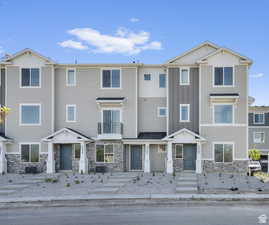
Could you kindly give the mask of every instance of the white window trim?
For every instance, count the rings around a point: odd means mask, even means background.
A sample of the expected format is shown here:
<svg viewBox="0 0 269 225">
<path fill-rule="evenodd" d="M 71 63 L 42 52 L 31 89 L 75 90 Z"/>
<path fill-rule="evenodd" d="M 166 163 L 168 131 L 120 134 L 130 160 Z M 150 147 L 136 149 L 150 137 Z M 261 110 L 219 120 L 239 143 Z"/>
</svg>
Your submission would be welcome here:
<svg viewBox="0 0 269 225">
<path fill-rule="evenodd" d="M 20 159 L 21 163 L 38 163 L 40 162 L 41 146 L 40 142 L 20 142 L 19 145 L 19 149 Z M 22 154 L 21 150 L 22 152 L 21 146 L 24 145 L 34 145 L 32 144 L 39 145 L 39 160 L 36 162 L 23 162 L 22 159 Z M 30 156 L 31 150 L 29 153 L 29 157 L 31 158 L 31 154 Z"/>
<path fill-rule="evenodd" d="M 66 122 L 77 122 L 77 109 L 76 104 L 67 104 L 66 107 Z M 70 107 L 74 107 L 74 120 L 68 120 L 68 108 Z"/>
<path fill-rule="evenodd" d="M 184 159 L 184 145 L 182 144 L 175 144 L 175 159 Z M 178 158 L 176 154 L 176 146 L 182 146 L 182 158 Z"/>
<path fill-rule="evenodd" d="M 19 126 L 41 126 L 42 124 L 42 120 L 41 122 L 42 116 L 42 107 L 40 103 L 23 103 L 19 104 Z M 22 123 L 22 106 L 39 106 L 39 122 L 38 124 L 34 124 Z"/>
<path fill-rule="evenodd" d="M 101 68 L 100 71 L 100 89 L 109 90 L 113 90 L 122 89 L 122 68 Z M 103 70 L 119 70 L 120 72 L 120 87 L 103 87 Z"/>
<path fill-rule="evenodd" d="M 234 149 L 235 143 L 233 142 L 212 142 L 212 146 L 213 150 L 212 149 L 213 153 L 213 157 L 214 163 L 223 163 L 228 164 L 233 163 L 234 159 L 235 159 L 234 154 Z M 216 144 L 220 144 L 224 145 L 227 144 L 232 145 L 232 161 L 230 162 L 224 162 L 224 149 L 223 152 L 223 162 L 216 162 L 215 153 L 215 146 Z"/>
<path fill-rule="evenodd" d="M 235 123 L 235 116 L 234 103 L 211 103 L 213 104 L 212 107 L 212 119 L 213 119 L 212 123 L 218 125 L 227 126 L 236 124 Z M 215 105 L 232 105 L 232 122 L 230 123 L 215 123 Z"/>
<path fill-rule="evenodd" d="M 69 87 L 75 87 L 77 84 L 77 72 L 76 68 L 66 68 L 66 86 Z M 68 81 L 68 71 L 70 70 L 74 70 L 74 84 L 69 84 Z"/>
<path fill-rule="evenodd" d="M 253 124 L 264 124 L 265 122 L 265 114 L 266 113 L 262 112 L 257 113 L 259 112 L 255 113 L 257 112 L 253 113 Z M 255 115 L 263 115 L 263 122 L 255 122 Z"/>
<path fill-rule="evenodd" d="M 213 83 L 212 84 L 214 88 L 225 87 L 223 88 L 228 87 L 235 87 L 235 71 L 234 67 L 235 67 L 233 64 L 232 66 L 230 65 L 225 66 L 223 65 L 218 66 L 216 65 L 212 67 L 212 77 L 213 75 L 212 79 Z M 224 80 L 224 67 L 232 67 L 233 75 L 233 85 L 215 85 L 215 68 L 218 67 L 222 67 L 223 69 L 223 82 Z"/>
<path fill-rule="evenodd" d="M 143 76 L 143 80 L 147 82 L 148 81 L 152 81 L 152 74 L 150 73 L 144 73 Z M 145 80 L 145 75 L 149 75 L 150 77 L 150 79 L 149 80 Z"/>
<path fill-rule="evenodd" d="M 76 158 L 75 150 L 75 146 L 76 144 L 80 145 L 80 156 L 81 158 L 81 143 L 73 143 L 72 145 L 73 157 L 75 160 L 79 160 L 80 158 Z"/>
<path fill-rule="evenodd" d="M 110 110 L 116 110 L 120 111 L 120 123 L 122 123 L 122 108 L 117 107 L 119 108 L 116 107 L 112 108 L 105 108 L 105 107 L 101 109 L 101 123 L 103 123 L 103 111 Z"/>
<path fill-rule="evenodd" d="M 114 143 L 98 143 L 100 144 L 96 143 L 95 144 L 95 163 L 98 164 L 105 164 L 103 163 L 107 164 L 114 163 L 115 159 L 114 158 L 115 158 Z M 105 145 L 111 145 L 113 146 L 113 161 L 111 162 L 105 162 Z M 104 162 L 97 161 L 96 152 L 96 146 L 98 145 L 104 145 Z"/>
<path fill-rule="evenodd" d="M 163 89 L 167 87 L 166 86 L 167 84 L 166 85 L 167 81 L 167 77 L 165 73 L 159 73 L 159 88 Z M 160 76 L 163 75 L 164 75 L 165 79 L 165 83 L 164 87 L 160 87 Z"/>
<path fill-rule="evenodd" d="M 253 132 L 253 143 L 257 144 L 261 144 L 265 143 L 265 132 Z M 255 139 L 255 135 L 257 134 L 263 134 L 263 138 L 264 137 L 262 142 L 256 142 Z"/>
<path fill-rule="evenodd" d="M 42 76 L 41 67 L 20 67 L 19 82 L 20 88 L 41 88 L 42 86 Z M 39 86 L 22 86 L 22 69 L 30 69 L 30 72 L 31 70 L 32 69 L 39 69 Z M 30 73 L 30 84 L 31 82 L 31 72 Z"/>
<path fill-rule="evenodd" d="M 157 107 L 157 116 L 160 117 L 167 117 L 167 107 Z M 165 115 L 161 115 L 160 112 L 161 109 L 165 109 Z"/>
<path fill-rule="evenodd" d="M 180 69 L 179 80 L 179 84 L 182 86 L 186 86 L 190 85 L 190 68 L 188 67 L 181 67 Z M 187 76 L 188 78 L 188 82 L 186 83 L 182 83 L 182 78 L 181 80 L 182 76 L 181 77 L 182 73 L 182 70 L 187 70 L 188 72 L 188 76 Z"/>
<path fill-rule="evenodd" d="M 179 114 L 180 120 L 178 121 L 183 122 L 190 122 L 190 104 L 180 104 L 179 110 Z M 187 105 L 188 111 L 188 119 L 186 120 L 182 120 L 182 115 L 181 111 L 182 107 L 186 107 Z"/>
</svg>

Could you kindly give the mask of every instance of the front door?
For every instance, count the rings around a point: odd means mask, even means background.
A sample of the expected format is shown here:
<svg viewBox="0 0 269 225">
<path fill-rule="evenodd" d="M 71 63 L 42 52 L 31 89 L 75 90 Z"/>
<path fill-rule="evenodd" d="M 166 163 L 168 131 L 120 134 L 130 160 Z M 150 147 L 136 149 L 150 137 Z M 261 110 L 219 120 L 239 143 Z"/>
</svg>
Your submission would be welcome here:
<svg viewBox="0 0 269 225">
<path fill-rule="evenodd" d="M 72 170 L 72 144 L 62 144 L 60 147 L 60 169 L 63 170 Z"/>
<path fill-rule="evenodd" d="M 185 170 L 196 170 L 196 145 L 190 144 L 184 144 L 183 147 L 184 169 Z"/>
<path fill-rule="evenodd" d="M 131 145 L 130 152 L 131 150 L 130 159 L 130 165 L 131 163 L 130 169 L 133 170 L 142 170 L 142 145 Z"/>
</svg>

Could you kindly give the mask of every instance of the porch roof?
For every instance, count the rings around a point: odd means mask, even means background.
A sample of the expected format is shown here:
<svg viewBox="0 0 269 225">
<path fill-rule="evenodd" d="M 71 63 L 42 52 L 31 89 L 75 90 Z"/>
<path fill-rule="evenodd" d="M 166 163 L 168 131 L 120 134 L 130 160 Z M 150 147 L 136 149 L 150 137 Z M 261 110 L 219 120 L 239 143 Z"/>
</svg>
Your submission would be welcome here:
<svg viewBox="0 0 269 225">
<path fill-rule="evenodd" d="M 169 135 L 164 138 L 163 139 L 163 140 L 170 141 L 177 141 L 182 143 L 186 143 L 193 142 L 201 141 L 203 142 L 207 140 L 198 134 L 186 128 L 183 128 Z"/>
<path fill-rule="evenodd" d="M 0 133 L 0 141 L 3 142 L 11 142 L 12 140 L 12 139 L 6 136 L 2 133 Z"/>
</svg>

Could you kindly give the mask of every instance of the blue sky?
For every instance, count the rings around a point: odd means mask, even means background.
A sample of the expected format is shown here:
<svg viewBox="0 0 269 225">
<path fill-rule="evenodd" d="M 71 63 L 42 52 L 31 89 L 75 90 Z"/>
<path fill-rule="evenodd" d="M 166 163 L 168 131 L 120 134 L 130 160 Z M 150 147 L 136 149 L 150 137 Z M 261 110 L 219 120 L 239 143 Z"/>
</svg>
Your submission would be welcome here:
<svg viewBox="0 0 269 225">
<path fill-rule="evenodd" d="M 269 0 L 247 1 L 240 0 L 210 1 L 156 1 L 146 0 L 127 1 L 116 0 L 96 1 L 78 0 L 74 1 L 68 0 L 45 0 L 41 1 L 19 0 L 0 0 L 0 54 L 13 53 L 27 47 L 31 48 L 61 63 L 68 62 L 88 63 L 103 62 L 130 62 L 134 60 L 146 63 L 161 63 L 189 49 L 206 40 L 213 42 L 218 45 L 230 48 L 251 58 L 254 62 L 250 70 L 250 86 L 249 93 L 256 98 L 256 105 L 269 105 L 269 96 L 268 92 L 269 78 Z"/>
</svg>

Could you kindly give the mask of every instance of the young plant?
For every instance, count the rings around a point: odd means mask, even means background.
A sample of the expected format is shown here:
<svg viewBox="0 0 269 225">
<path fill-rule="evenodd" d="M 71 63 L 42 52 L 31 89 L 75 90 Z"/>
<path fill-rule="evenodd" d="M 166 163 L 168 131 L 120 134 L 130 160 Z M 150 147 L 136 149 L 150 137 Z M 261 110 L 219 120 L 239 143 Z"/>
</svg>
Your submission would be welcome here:
<svg viewBox="0 0 269 225">
<path fill-rule="evenodd" d="M 249 158 L 255 161 L 258 161 L 259 160 L 261 156 L 260 151 L 254 148 L 252 149 L 250 149 L 248 153 L 249 153 Z"/>
</svg>

